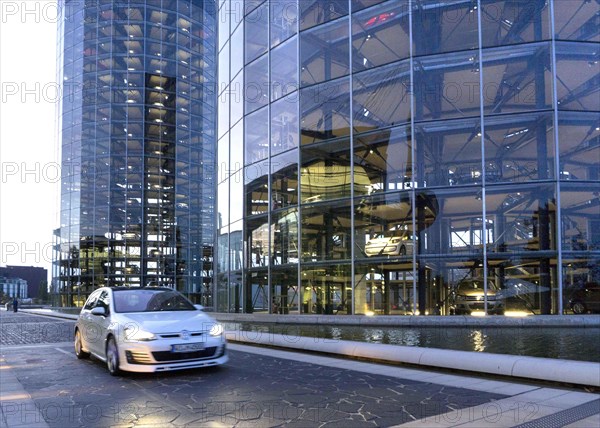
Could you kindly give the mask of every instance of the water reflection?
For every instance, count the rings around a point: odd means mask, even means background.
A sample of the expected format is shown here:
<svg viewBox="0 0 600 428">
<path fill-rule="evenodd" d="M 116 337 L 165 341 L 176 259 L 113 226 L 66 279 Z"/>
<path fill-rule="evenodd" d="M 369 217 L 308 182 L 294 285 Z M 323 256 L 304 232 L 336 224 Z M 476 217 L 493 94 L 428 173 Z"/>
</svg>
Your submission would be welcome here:
<svg viewBox="0 0 600 428">
<path fill-rule="evenodd" d="M 472 340 L 473 346 L 473 351 L 478 352 L 484 352 L 486 347 L 485 344 L 487 336 L 480 330 L 475 330 L 471 332 L 470 336 Z"/>
<path fill-rule="evenodd" d="M 252 331 L 258 334 L 282 334 L 288 336 L 302 336 L 320 339 L 345 340 L 424 347 L 481 352 L 600 362 L 600 328 L 469 328 L 426 327 L 422 328 L 408 327 L 377 327 L 302 325 L 279 325 L 248 323 L 223 323 L 227 330 L 237 330 Z"/>
</svg>

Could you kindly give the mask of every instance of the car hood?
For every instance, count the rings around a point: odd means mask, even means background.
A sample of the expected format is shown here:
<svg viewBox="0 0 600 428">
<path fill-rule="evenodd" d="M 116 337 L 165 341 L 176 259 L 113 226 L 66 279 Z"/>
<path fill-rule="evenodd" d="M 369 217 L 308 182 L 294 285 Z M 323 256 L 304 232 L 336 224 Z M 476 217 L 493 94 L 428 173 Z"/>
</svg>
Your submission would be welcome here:
<svg viewBox="0 0 600 428">
<path fill-rule="evenodd" d="M 484 292 L 483 288 L 478 290 L 462 290 L 457 292 L 458 295 L 463 296 L 474 297 L 479 296 L 483 297 L 484 296 Z M 487 293 L 488 297 L 497 295 L 495 290 L 488 290 L 488 292 Z"/>
<path fill-rule="evenodd" d="M 168 311 L 122 314 L 123 323 L 132 322 L 138 325 L 146 331 L 157 334 L 179 332 L 183 330 L 187 330 L 191 332 L 208 330 L 217 322 L 212 318 L 201 311 Z"/>
</svg>

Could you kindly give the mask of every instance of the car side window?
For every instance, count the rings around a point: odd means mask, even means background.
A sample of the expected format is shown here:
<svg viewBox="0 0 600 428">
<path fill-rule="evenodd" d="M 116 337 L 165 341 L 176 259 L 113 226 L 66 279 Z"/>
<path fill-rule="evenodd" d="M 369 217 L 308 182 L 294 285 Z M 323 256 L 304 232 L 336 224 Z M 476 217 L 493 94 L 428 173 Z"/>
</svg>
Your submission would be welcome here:
<svg viewBox="0 0 600 428">
<path fill-rule="evenodd" d="M 102 307 L 105 309 L 105 313 L 108 315 L 110 312 L 109 297 L 109 293 L 106 289 L 100 293 L 94 307 Z"/>
<path fill-rule="evenodd" d="M 91 310 L 94 306 L 96 301 L 99 294 L 99 291 L 95 291 L 97 292 L 93 292 L 88 298 L 84 306 L 84 309 L 87 310 Z"/>
</svg>

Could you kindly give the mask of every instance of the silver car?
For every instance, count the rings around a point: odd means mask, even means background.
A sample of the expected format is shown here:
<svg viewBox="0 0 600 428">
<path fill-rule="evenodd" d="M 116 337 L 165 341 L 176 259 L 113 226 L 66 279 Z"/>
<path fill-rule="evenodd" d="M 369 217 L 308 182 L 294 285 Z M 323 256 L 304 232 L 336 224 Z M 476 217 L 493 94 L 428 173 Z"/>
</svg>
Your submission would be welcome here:
<svg viewBox="0 0 600 428">
<path fill-rule="evenodd" d="M 222 326 L 202 311 L 202 306 L 194 305 L 180 293 L 170 288 L 148 287 L 104 287 L 96 290 L 90 295 L 81 311 L 75 326 L 74 335 L 74 344 L 76 356 L 81 359 L 92 355 L 105 362 L 111 375 L 117 375 L 120 371 L 143 372 L 153 372 L 221 365 L 228 361 L 226 342 Z"/>
</svg>

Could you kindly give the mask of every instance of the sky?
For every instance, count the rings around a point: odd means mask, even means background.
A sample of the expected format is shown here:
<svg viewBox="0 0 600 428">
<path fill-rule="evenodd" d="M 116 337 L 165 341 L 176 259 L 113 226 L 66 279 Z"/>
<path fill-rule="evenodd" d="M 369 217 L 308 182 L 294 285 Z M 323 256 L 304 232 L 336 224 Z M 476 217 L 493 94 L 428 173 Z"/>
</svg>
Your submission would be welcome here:
<svg viewBox="0 0 600 428">
<path fill-rule="evenodd" d="M 59 227 L 58 217 L 60 169 L 59 145 L 56 136 L 57 99 L 60 93 L 56 72 L 56 45 L 57 15 L 56 0 L 36 0 L 18 1 L 0 0 L 0 167 L 0 266 L 13 265 L 45 267 L 50 281 L 52 252 L 51 247 L 53 229 Z"/>
</svg>

